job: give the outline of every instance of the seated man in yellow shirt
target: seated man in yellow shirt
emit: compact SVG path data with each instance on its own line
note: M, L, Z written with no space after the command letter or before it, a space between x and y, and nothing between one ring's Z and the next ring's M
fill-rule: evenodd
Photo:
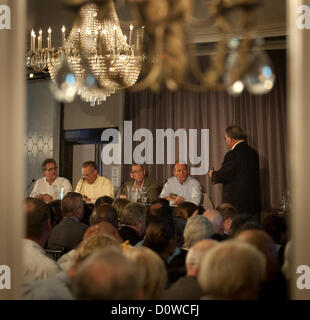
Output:
M97 166L95 162L91 161L88 161L82 164L82 173L83 179L79 180L76 187L75 192L82 194L84 201L95 203L96 199L102 196L106 195L114 198L114 188L111 180L105 177L101 176L97 174Z

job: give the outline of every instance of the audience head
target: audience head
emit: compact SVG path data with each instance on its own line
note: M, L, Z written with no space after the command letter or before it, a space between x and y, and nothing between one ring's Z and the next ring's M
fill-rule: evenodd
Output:
M222 235L224 230L223 229L223 219L221 214L219 211L212 209L207 209L203 214L212 224L213 225L214 233Z
M82 175L86 182L90 184L93 184L95 181L97 177L97 166L95 162L93 161L86 161L88 162L84 162L82 166Z
M48 204L51 209L52 209L51 222L51 226L53 227L57 225L63 218L61 207L61 200L55 200L48 203Z
M118 219L116 211L111 205L107 204L102 204L98 206L95 206L95 207L90 217L90 224L93 225L97 224L103 221L109 222L117 228L118 228Z
M236 237L237 240L245 242L250 244L256 247L259 251L263 253L266 258L266 280L272 280L279 270L278 261L278 255L275 243L269 235L265 231L259 230L246 230L239 233Z
M185 220L186 220L194 214L198 214L198 206L191 202L185 201L178 204L174 211L174 216L177 217L181 218Z
M97 207L101 205L102 204L108 204L112 205L112 204L114 200L114 199L109 196L105 195L105 196L100 197L96 199L95 203L95 207Z
M120 224L123 225L129 226L135 229L136 231L140 236L144 234L145 228L146 215L144 206L141 205L137 203L129 203L124 209L123 213L120 219Z
M206 217L200 215L196 215L189 218L187 221L184 232L184 247L189 249L190 248L196 243L201 240L209 238L214 234L214 232L212 224Z
M188 164L184 164L177 162L176 162L174 166L173 174L178 180L182 185L187 179L189 175L189 169L187 165Z
M90 236L86 238L80 243L76 249L74 256L74 263L76 266L81 264L86 258L96 250L105 248L109 246L114 246L121 251L121 248L120 243L115 237L105 233L100 232L100 233L90 235Z
M85 231L83 238L84 240L89 238L90 237L95 234L107 234L113 237L119 241L120 242L122 242L123 241L118 232L118 230L115 226L108 222L104 221L101 222L90 227Z
M116 211L118 217L118 221L120 221L120 218L127 204L131 203L130 202L128 199L120 198L119 198L115 200L114 201L112 205L113 207Z
M54 182L57 177L57 165L55 160L51 158L44 160L41 166L42 171L45 177L48 182Z
M229 203L222 203L221 205L216 208L216 210L220 212L222 216L223 220L223 231L227 234L229 234L232 221L232 219L238 215L237 209L232 205Z
M167 262L168 258L173 252L175 248L175 238L174 240L175 232L174 227L172 222L165 220L156 219L149 223L146 229L143 245L151 249L157 253L161 256L163 260Z
M206 252L213 247L219 243L215 240L207 239L204 240L198 241L197 243L190 248L186 256L186 264L187 276L192 276L197 277L200 268L201 262Z
M102 250L98 250L85 260L78 270L73 282L73 294L76 299L81 300L133 300L139 298L141 291L141 279L133 262L126 258L122 252L117 248L111 246Z
M234 299L238 300L251 299L258 299L261 283L264 279L265 267L265 256L254 247L248 244L233 240L228 240L218 244L209 250L203 258L198 276L198 281L206 296L212 299Z
M163 261L162 260L159 255L152 250L146 247L139 247L137 248L133 248L124 252L127 257L132 261L133 261L138 268L137 271L140 275L142 280L142 286L144 294L144 299L151 299L156 300L161 299L167 282L167 271Z
M173 220L175 231L175 241L176 247L181 248L183 248L184 244L184 232L186 224L186 222L184 219L177 217L176 216Z
M151 206L149 209L147 218L148 218L147 224L151 221L155 219L165 219L171 221L173 221L173 212L170 207L168 201L168 205L166 205L166 202L158 201L151 205Z
M287 228L286 219L285 217L277 213L272 213L265 216L262 222L262 226L265 231L272 237L275 243L282 245L284 245L286 241L287 232Z
M50 209L48 205L42 201L38 199L32 198L27 198L24 203L24 209L26 216L26 238L30 239L36 242L43 247L47 241L50 233L51 228L50 217Z
M232 238L238 233L245 223L250 222L256 222L256 220L254 216L250 214L239 214L233 218L231 223L229 237Z
M146 173L144 169L143 165L139 164L132 164L131 168L130 177L136 181L136 183L141 184L143 182L144 178L144 177Z
M83 219L84 207L82 196L81 194L74 192L70 192L66 194L66 195L62 200L61 205L63 217L73 217L81 221Z

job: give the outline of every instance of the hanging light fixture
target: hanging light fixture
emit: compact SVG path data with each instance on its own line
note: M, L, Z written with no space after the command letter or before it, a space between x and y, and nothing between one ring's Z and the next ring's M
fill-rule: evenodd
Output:
M263 94L269 92L274 85L275 77L271 61L262 48L262 42L256 40L254 31L253 16L261 0L206 0L209 19L204 21L193 19L193 9L195 0L131 0L136 16L135 24L145 26L141 28L135 28L131 25L127 36L124 35L112 0L64 0L66 4L79 9L79 14L67 39L65 37L65 29L62 29L63 41L61 48L51 48L51 31L48 33L48 48L42 49L42 31L38 37L38 45L36 49L36 34L32 31L30 52L27 57L27 66L40 71L49 72L54 84L53 91L55 97L68 102L72 101L76 94L92 105L99 104L112 94L122 89L130 87L136 91L148 88L157 90L163 85L172 90L182 87L197 91L204 91L208 89L225 90L234 95L240 95L245 88L253 94ZM189 42L192 32L193 20L200 26L215 26L220 36L210 60L210 64L206 72L201 71L194 48ZM233 26L228 17L231 13L236 11L240 12L238 24L241 28L242 39L230 39L229 35ZM136 84L141 70L142 62L144 62L144 78ZM192 74L195 79L194 83L188 81L188 74ZM146 53L142 55L142 44ZM148 40L143 44L144 37Z
M130 24L129 37L123 34L116 12L113 0L106 0L100 7L96 3L88 2L80 8L79 14L66 40L65 33L65 27L62 28L62 45L59 49L51 47L52 39L51 27L48 31L47 48L42 48L42 30L39 31L38 44L36 48L36 34L32 29L30 50L27 55L26 62L27 67L39 72L49 73L53 83L51 87L55 98L64 102L72 102L77 94L85 101L89 102L92 106L100 104L109 96L122 89L132 86L138 79L142 64L141 41L143 34L143 28L135 28Z
M142 61L141 51L138 43L136 44L132 43L133 31L133 26L130 26L129 41L127 43L127 38L123 33L115 9L114 2L111 0L103 3L100 7L94 3L87 3L80 9L78 18L74 24L72 29L65 43L64 55L47 64L53 82L56 83L57 74L61 71L63 63L68 64L75 77L75 83L78 93L83 100L89 102L93 105L102 103L109 96L118 90L130 87L136 82L140 73Z

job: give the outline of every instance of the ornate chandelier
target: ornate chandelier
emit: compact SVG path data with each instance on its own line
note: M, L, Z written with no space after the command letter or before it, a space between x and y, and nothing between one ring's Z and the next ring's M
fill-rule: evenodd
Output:
M31 51L27 58L27 66L40 71L49 72L54 83L53 90L54 96L61 101L71 102L77 93L83 100L95 105L99 104L116 91L130 87L134 90L143 90L147 88L157 90L163 85L172 91L182 87L193 90L200 91L211 89L228 91L231 95L240 95L245 88L253 94L266 94L273 88L275 77L271 61L262 48L262 41L255 37L253 16L261 0L204 0L209 17L205 20L199 20L193 17L193 7L196 0L130 0L136 17L135 24L145 26L135 29L135 38L131 26L128 40L123 34L112 0L63 0L68 5L80 8L79 15L66 41L64 29L62 29L63 41L62 48L51 48L51 31L49 35L49 46L42 50L42 35L38 36L38 49L35 48L35 33L31 40ZM201 72L194 46L189 41L194 26L215 26L219 35L219 39L211 56L208 70ZM229 35L233 27L229 14L239 12L240 40ZM140 73L143 61L144 77L140 82L136 83ZM187 81L189 73L193 76L194 82ZM145 56L142 54L143 36L144 40Z
M63 47L56 49L49 47L43 50L38 39L38 47L36 50L32 42L31 53L27 59L27 66L40 71L49 72L53 83L52 90L56 99L67 102L71 102L77 94L85 101L92 105L101 104L109 96L119 90L132 86L137 80L140 73L142 63L141 46L140 46L143 35L143 29L136 30L136 40L133 44L133 25L130 26L129 40L127 43L127 37L122 32L115 9L113 1L109 0L99 7L94 3L87 3L80 9L79 14L67 39L65 37L63 27Z

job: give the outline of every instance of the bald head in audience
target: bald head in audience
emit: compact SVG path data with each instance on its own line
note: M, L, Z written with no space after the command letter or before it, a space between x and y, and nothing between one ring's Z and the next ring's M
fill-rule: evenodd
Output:
M222 235L223 233L223 219L221 213L218 211L213 209L209 209L205 211L204 210L203 216L204 216L211 222L213 226L214 232L215 233Z
M186 264L187 276L190 276L197 277L200 268L201 262L203 258L207 251L219 243L216 240L206 239L198 242L193 246L190 248L186 256Z
M108 222L104 221L101 222L88 228L84 234L83 240L87 239L91 236L95 234L107 234L115 238L119 241L121 242L123 241L118 232L117 228L112 224Z

